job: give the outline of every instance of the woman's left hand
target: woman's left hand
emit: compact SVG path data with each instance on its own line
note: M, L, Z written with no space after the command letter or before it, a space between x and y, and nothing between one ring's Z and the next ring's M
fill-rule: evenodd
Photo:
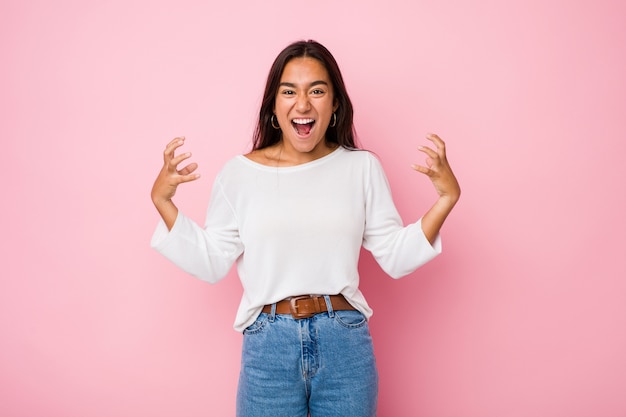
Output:
M447 200L454 205L459 199L461 192L459 184L451 169L446 157L446 150L444 141L435 134L429 134L425 137L436 145L436 151L427 147L421 146L417 149L426 154L426 166L416 164L411 166L413 169L426 175L430 178L435 188L441 199Z
M430 178L440 197L421 219L421 224L423 232L431 244L434 242L445 220L457 202L460 197L461 191L458 182L451 169L446 157L445 143L435 134L429 134L425 137L436 145L436 151L426 147L419 147L419 150L427 155L426 162L426 166L418 165L412 165L413 169L426 175Z

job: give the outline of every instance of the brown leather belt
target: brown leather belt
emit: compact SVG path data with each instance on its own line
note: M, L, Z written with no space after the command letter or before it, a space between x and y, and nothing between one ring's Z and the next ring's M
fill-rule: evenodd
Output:
M291 314L296 319L309 318L316 314L328 311L324 296L317 296L305 295L303 296L297 296L277 302L275 314ZM356 310L342 295L329 295L333 310ZM272 305L265 305L262 310L263 313L271 313Z

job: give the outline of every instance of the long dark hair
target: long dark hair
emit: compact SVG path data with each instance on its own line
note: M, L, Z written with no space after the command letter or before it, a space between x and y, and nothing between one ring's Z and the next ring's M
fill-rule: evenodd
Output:
M331 80L334 94L334 99L338 105L336 112L336 123L333 127L329 126L326 132L326 142L335 143L345 148L352 149L358 148L356 141L356 135L353 124L353 108L344 83L338 64L327 48L313 40L295 42L286 47L276 58L269 71L257 124L253 138L253 150L263 149L281 141L281 130L273 128L271 120L275 104L275 100L283 70L289 61L295 58L306 57L317 59L326 69Z

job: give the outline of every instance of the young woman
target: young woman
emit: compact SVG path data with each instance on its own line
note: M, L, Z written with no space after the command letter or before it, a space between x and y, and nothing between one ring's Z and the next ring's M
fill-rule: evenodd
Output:
M175 154L184 143L184 138L175 138L164 150L164 165L152 188L152 200L162 218L153 237L152 246L184 270L210 283L222 279L235 262L244 292L233 327L244 334L237 404L237 416L336 417L374 416L376 412L378 377L367 320L372 312L359 288L357 265L361 246L372 252L379 265L392 277L405 276L440 253L439 230L460 196L460 187L446 159L444 142L434 134L426 136L436 148L419 147L426 157L426 164L413 167L431 179L440 197L418 222L403 227L379 161L370 152L357 149L353 126L353 110L337 62L326 48L313 40L291 43L278 56L270 69L251 153L235 157L226 164L215 179L204 229L182 214L171 201L179 184L198 179L196 162L182 166L191 153Z

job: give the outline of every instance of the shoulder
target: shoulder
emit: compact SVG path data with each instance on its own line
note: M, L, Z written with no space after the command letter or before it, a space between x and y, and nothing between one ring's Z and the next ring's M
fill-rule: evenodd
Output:
M344 161L349 163L353 166L358 166L364 168L368 170L375 169L381 169L381 164L376 154L371 151L362 149L349 149L343 148L342 150L341 159Z
M341 147L337 150L341 153L341 158L350 159L356 161L368 161L372 159L377 159L375 155L371 151L363 149L355 148L354 149Z
M258 164L269 166L277 163L279 156L275 156L279 153L275 150L277 145L273 145L273 146L261 149L257 149L250 152L241 156Z
M225 162L221 169L217 172L216 181L221 183L225 182L229 182L246 175L251 169L252 161L248 159L243 155L236 155Z

